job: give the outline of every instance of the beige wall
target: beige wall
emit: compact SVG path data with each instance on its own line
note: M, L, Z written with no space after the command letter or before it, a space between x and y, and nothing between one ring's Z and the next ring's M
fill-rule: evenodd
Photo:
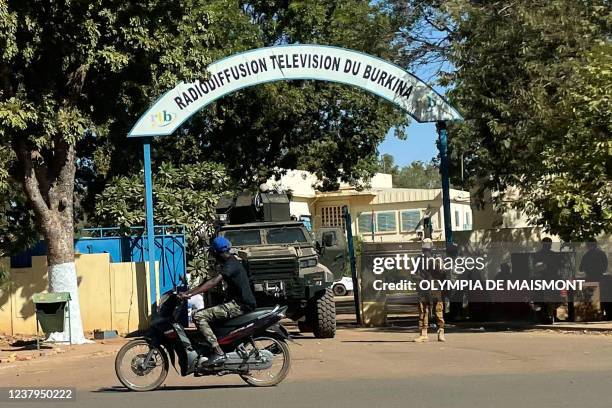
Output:
M110 263L109 254L88 254L86 255L76 255L76 264L80 303L84 330L91 331L98 329L103 330L116 330L120 333L127 333L144 328L148 325L149 306L149 277L148 268L145 263ZM0 332L15 334L36 334L36 324L34 306L31 300L33 294L46 291L48 286L46 256L34 256L32 260L32 267L11 269L11 284L9 289L0 293ZM10 265L9 259L1 259L1 265L8 269ZM159 282L156 269L156 280Z
M374 210L374 217L379 212L394 212L396 227L396 232L375 232L374 237L375 242L391 242L414 241L418 240L416 232L412 230L406 231L401 230L402 221L400 213L404 210L418 210L421 218L429 204L432 210L433 240L444 240L444 233L443 228L444 220L441 200L435 198L431 200L417 201L406 201L376 200L374 195L365 193L360 195L330 196L317 198L311 206L315 228L322 227L322 208L333 206L348 206L352 221L352 228L354 235L360 235L364 240L371 241L371 231L360 231L358 225L358 216L363 213L370 214ZM466 221L472 221L472 213L469 202L451 202L451 220L454 232L466 229ZM457 211L459 215L459 227L456 226L456 215Z
M506 194L504 202L499 205L494 205L493 202L497 194L488 189L484 190L482 198L478 196L478 187L474 187L471 192L472 196L474 220L474 229L482 229L529 228L534 226L523 212L510 208L512 202L520 199L520 191L515 188L509 188Z

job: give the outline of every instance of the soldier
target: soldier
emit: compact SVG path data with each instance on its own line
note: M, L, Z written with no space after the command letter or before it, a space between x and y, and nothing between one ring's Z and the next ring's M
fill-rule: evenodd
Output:
M598 247L596 239L592 238L587 241L587 251L581 259L579 270L585 273L587 282L601 282L602 279L608 268L608 259L604 251Z
M418 302L419 324L420 335L412 340L415 342L428 342L428 323L429 311L433 309L436 319L436 323L438 327L438 341L442 342L446 341L444 331L444 303L441 290L428 290L418 289ZM423 256L420 270L418 272L418 276L420 280L442 280L445 278L443 270L433 263L432 248L433 244L430 238L423 240L422 247Z

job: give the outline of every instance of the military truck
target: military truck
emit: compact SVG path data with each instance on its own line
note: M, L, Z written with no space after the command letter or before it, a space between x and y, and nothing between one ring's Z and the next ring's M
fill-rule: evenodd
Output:
M219 201L216 210L219 224L217 234L227 238L247 269L259 307L279 304L288 306L287 317L297 321L301 332L313 332L317 338L331 338L335 336L336 326L336 318L335 305L331 288L334 278L330 270L319 262L319 254L315 241L301 221L292 220L289 211L289 197L285 194L270 192L260 192L254 196L245 192L236 198L224 197Z

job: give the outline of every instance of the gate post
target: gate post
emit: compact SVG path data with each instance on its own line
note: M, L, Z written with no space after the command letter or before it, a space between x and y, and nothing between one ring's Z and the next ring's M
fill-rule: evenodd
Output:
M345 226L346 230L348 251L353 287L354 304L357 324L361 325L362 323L360 307L360 292L359 283L357 277L354 244L352 232L352 222L350 213L347 206L343 206L343 215L345 222Z
M443 214L444 216L444 228L446 247L453 243L453 237L451 217L450 190L449 162L448 157L448 145L446 123L443 121L437 121L436 126L439 137L440 165L442 188Z
M154 217L153 200L153 189L151 163L151 155L150 150L151 138L148 137L143 139L144 170L145 188L146 218L146 229L147 245L148 249L147 254L147 259L149 267L150 297L151 306L156 303L157 291L157 283L155 267ZM156 311L152 307L151 315L155 314Z

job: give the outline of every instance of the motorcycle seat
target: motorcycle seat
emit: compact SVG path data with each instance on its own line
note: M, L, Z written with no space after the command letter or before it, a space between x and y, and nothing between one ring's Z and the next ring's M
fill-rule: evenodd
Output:
M269 314L277 309L277 307L267 307L263 308L258 308L252 311L237 317L222 321L221 324L224 326L230 326L232 327L237 326L241 326L247 324L252 321L256 320L264 316Z

